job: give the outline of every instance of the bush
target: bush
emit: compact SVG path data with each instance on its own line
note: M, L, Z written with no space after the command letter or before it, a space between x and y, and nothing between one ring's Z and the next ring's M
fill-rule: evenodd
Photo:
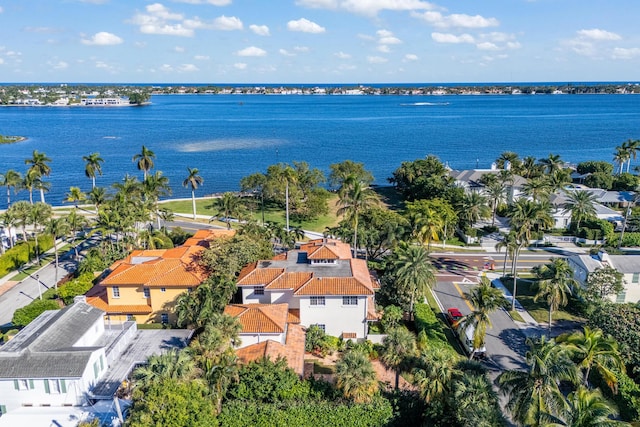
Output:
M440 348L445 347L451 348L445 334L442 323L440 322L431 308L428 304L418 303L415 307L414 321L418 335L422 335L427 342L428 346L432 346Z
M17 270L32 259L35 259L35 241L31 240L27 242L19 242L12 248L7 250L0 258L0 277L1 277L12 271ZM51 235L43 235L39 237L39 245L40 253L44 252L53 247L53 240Z
M43 299L42 301L38 299L23 307L15 311L12 320L12 325L19 327L23 327L27 325L42 313L48 310L56 310L61 309L56 301Z
M83 295L91 289L93 285L93 281L94 277L92 273L85 273L77 278L70 281L59 287L58 291L58 295L67 305L72 303L75 296Z

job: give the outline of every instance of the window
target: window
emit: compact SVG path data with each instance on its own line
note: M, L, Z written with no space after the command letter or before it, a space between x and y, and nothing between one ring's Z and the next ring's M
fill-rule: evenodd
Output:
M160 291L164 293L165 291L166 293L166 287L162 287L161 286Z
M325 297L323 296L311 296L310 299L310 305L315 306L324 306L325 304Z
M264 287L262 286L254 286L253 289L254 295L264 295Z
M47 379L49 380L44 380L45 393L49 394L60 394L62 389L61 387L60 380L54 379Z
M320 329L324 332L326 332L326 325L324 324L314 324L316 325L312 325L318 327Z
M127 321L135 321L135 318L133 314L127 314Z
M167 324L169 322L169 318L167 313L162 313L161 316L161 323L163 324Z
M95 361L93 364L94 375L94 379L97 379L99 374L99 370L98 361Z
M616 303L624 303L626 299L626 292L624 289L621 293L617 294L616 299Z
M150 298L150 289L148 287L144 287L143 290L143 294L144 298Z
M353 306L358 305L358 300L357 296L343 296L343 305L351 305Z
M193 288L192 287L188 287L187 290L187 292L191 293L193 290Z
M113 286L112 289L112 294L113 298L119 298L120 296L120 291L118 286Z
M7 413L7 410L5 405L0 405L0 416Z
M30 385L29 380L25 379L17 379L15 380L14 381L14 388L17 390L27 390L34 387L30 387Z
M633 273L632 279L632 283L636 284L639 283L640 283L640 273Z

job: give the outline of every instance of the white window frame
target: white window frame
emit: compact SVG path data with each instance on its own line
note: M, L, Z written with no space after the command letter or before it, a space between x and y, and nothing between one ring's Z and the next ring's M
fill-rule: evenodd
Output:
M112 289L112 297L115 298L120 298L120 291L119 286L113 286Z
M326 300L325 296L310 296L310 305L313 306L325 306L326 304Z
M50 394L61 394L61 387L60 380L56 379L48 379L49 391Z
M29 380L27 379L18 379L17 382L18 386L18 390L21 391L29 390Z
M343 295L342 300L343 298L342 305L347 306L357 306L358 304L358 297L356 296L344 296Z
M253 290L254 295L264 295L264 286L255 286L254 285Z

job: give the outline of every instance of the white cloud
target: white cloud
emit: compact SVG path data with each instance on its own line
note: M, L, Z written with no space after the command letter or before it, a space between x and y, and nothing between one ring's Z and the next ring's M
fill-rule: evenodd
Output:
M367 61L372 64L379 64L388 62L388 59L378 56L367 56Z
M489 50L496 51L501 49L495 44L491 42L482 42L480 43L479 43L475 46L480 50Z
M500 22L495 18L486 18L479 15L454 14L446 15L436 11L428 11L423 13L411 12L413 17L421 19L430 24L438 28L449 28L453 27L460 28L484 28L498 26Z
M160 67L161 71L169 72L173 71L173 67L171 65L167 64L164 64Z
M199 71L198 67L193 64L183 64L179 66L178 69L181 72L195 72Z
M101 45L99 46L115 45L123 43L123 39L119 37L114 34L106 32L99 32L95 34L89 39L82 39L82 43L86 45Z
M279 53L284 56L295 56L295 54L286 50L287 49L279 49Z
M415 0L298 0L296 4L304 7L320 9L342 9L354 13L367 16L376 16L381 10L398 11L431 10L437 7L433 4L425 1Z
M174 13L170 12L165 6L159 3L153 3L155 4L147 5L146 8L147 12L153 16L160 19L169 20L179 20L183 19L183 14Z
M297 52L303 53L307 53L310 51L309 47L305 46L295 46L294 49Z
M270 31L268 26L264 25L255 25L253 24L249 26L250 30L254 32L256 34L262 36L268 36L270 35Z
M178 53L182 53L185 52L185 48L181 46L175 46L174 49L174 51Z
M298 5L310 8L321 9L338 9L338 0L299 0L295 2Z
M352 56L348 54L341 51L336 53L333 55L340 59L350 59L351 57Z
M435 42L442 43L450 43L454 44L465 43L475 43L474 37L468 34L455 35L448 33L441 33L435 32L431 34L432 38Z
M175 2L193 4L208 4L216 6L224 6L228 5L232 3L232 0L172 0Z
M207 55L195 55L194 58L195 60L204 61L208 60L211 58Z
M517 49L521 48L521 44L520 43L516 41L517 42L508 42L506 46L510 49Z
M391 50L388 45L379 45L376 50L383 53L389 53Z
M53 69L60 70L68 69L69 65L67 62L63 61L59 61L54 63L49 62L49 64Z
M405 60L408 61L415 61L419 59L417 55L413 54L406 54L404 57Z
M327 30L325 28L315 23L304 18L300 18L302 19L289 21L287 24L287 28L291 31L303 32L316 34L323 33Z
M588 29L582 30L577 31L578 37L592 40L601 41L610 41L621 40L622 38L621 36L615 33L599 29Z
M213 27L218 30L228 31L239 30L243 30L243 25L241 20L236 17L227 17L223 15L223 16L216 18L214 21Z
M612 52L612 58L617 59L632 59L640 56L640 48L614 48Z
M193 28L198 21L192 20L187 21L191 27L185 26L182 22L176 23L170 21L183 21L185 17L181 14L172 12L160 3L155 3L145 7L146 13L138 13L131 19L131 23L139 26L139 31L144 34L167 35L189 37L194 35Z
M234 66L236 69L243 70L247 68L247 64L245 63L235 63Z
M251 46L236 52L237 56L252 57L259 57L266 56L267 52L264 50L260 48L253 46Z

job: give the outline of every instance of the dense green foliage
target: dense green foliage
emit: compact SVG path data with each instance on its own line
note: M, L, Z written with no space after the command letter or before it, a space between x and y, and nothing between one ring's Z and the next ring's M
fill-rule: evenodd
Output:
M75 296L82 295L86 294L93 286L93 281L94 277L92 273L84 273L78 277L62 285L58 289L58 295L63 301L67 305L72 303Z
M428 304L419 303L415 305L415 326L419 334L424 333L428 341L430 347L450 347L444 332L444 326L440 320L436 316L434 312Z
M30 260L35 259L35 241L29 240L30 241L17 243L13 248L6 250L4 254L0 256L0 277L5 276L8 272L16 270L29 262ZM49 235L41 235L38 240L38 245L41 253L45 252L53 247L53 238Z
M42 313L48 310L57 310L61 308L56 301L44 299L42 300L36 299L27 305L15 311L12 320L12 325L19 327L23 327L27 325Z

